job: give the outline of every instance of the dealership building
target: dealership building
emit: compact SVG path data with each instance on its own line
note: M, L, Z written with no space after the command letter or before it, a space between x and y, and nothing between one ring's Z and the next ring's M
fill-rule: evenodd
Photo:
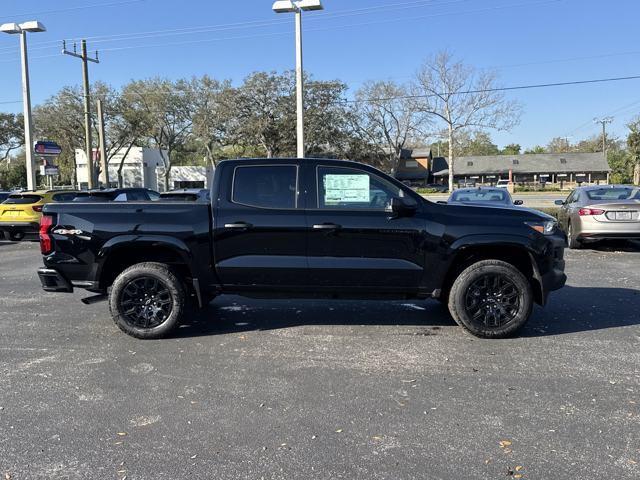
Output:
M455 161L454 170L454 183L459 184L471 183L489 185L495 184L499 179L509 179L510 172L515 183L523 185L542 184L557 184L562 187L570 187L580 183L597 184L609 184L610 167L602 153L559 153L557 154L531 154L458 157ZM444 157L432 157L431 152L427 150L406 150L400 160L396 174L396 178L414 183L448 183L449 169L448 160Z

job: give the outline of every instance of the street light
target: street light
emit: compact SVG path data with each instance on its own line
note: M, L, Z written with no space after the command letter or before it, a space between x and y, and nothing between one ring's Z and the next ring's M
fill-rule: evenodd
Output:
M28 58L27 53L27 40L26 36L27 32L43 32L47 30L44 25L37 21L29 21L20 24L14 23L8 23L0 25L0 31L9 34L20 34L21 38L22 78L23 101L25 140L25 147L27 174L27 186L28 190L35 190L36 184L36 178L35 167L33 159L33 148L32 125L31 106L29 80Z
M274 3L272 8L275 13L295 13L296 37L296 92L297 114L297 154L298 158L305 158L304 128L304 89L302 41L302 11L306 11L323 10L321 0L301 0L297 1L285 0L279 0Z

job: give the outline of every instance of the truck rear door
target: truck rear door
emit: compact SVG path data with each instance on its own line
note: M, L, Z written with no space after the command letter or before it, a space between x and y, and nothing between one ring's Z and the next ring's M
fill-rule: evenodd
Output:
M283 161L279 163L254 162L247 160L239 164L235 163L224 167L220 180L221 192L214 213L214 255L216 272L224 286L245 289L260 288L272 286L280 288L290 286L295 287L307 284L306 233L306 221L299 187L300 169L296 161Z

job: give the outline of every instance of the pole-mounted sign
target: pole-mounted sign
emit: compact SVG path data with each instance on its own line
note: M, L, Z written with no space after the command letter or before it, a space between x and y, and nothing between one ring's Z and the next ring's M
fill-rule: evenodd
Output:
M37 141L34 145L34 151L37 155L42 156L53 156L57 157L62 153L62 149L56 142L50 141Z

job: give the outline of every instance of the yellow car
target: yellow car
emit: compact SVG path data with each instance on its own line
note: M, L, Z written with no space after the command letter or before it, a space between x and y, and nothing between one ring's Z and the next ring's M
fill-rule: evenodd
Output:
M27 191L19 193L13 193L2 203L0 203L0 232L4 232L6 237L12 240L31 239L38 239L39 224L42 213L43 206L48 203L57 202L71 202L75 197L77 192L69 190L54 190L52 191Z

